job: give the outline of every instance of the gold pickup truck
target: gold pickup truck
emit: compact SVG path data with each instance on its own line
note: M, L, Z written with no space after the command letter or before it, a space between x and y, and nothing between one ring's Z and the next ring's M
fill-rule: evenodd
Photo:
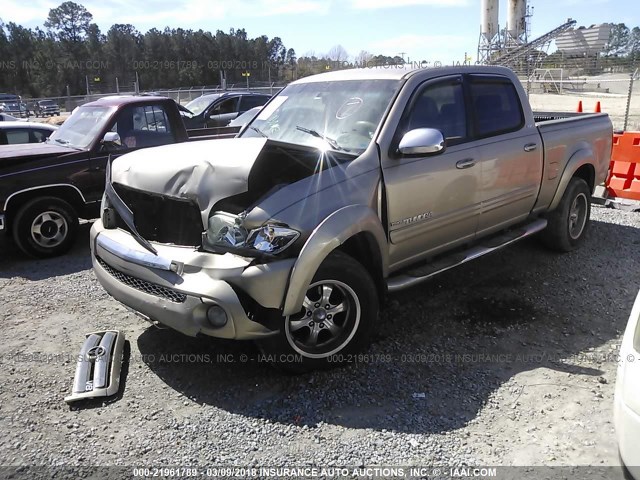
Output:
M99 219L92 227L91 242L94 269L100 282L112 296L149 320L188 334L255 341L281 367L297 371L338 365L350 354L364 350L377 321L380 302L388 293L412 286L463 263L535 234L550 248L566 252L578 247L588 231L592 191L606 177L612 146L612 126L607 114L533 113L515 73L500 67L454 67L410 70L396 68L335 71L299 80L284 88L235 138L173 145L132 152L112 162Z

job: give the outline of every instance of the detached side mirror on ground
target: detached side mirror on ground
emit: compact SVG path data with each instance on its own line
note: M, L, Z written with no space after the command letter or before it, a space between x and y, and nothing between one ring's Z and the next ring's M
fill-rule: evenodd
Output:
M439 130L430 128L419 128L407 132L402 138L399 144L398 149L399 153L405 155L428 154L433 154L442 152L445 148L445 141L443 135Z

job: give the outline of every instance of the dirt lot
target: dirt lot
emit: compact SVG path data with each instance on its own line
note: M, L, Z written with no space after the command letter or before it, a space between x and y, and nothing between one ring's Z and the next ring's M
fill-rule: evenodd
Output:
M615 465L619 464L612 422L612 404L618 344L640 282L640 215L594 207L591 231L582 249L568 255L553 255L532 239L443 275L433 281L391 297L380 318L379 333L369 355L340 370L295 376L281 374L262 361L252 344L189 338L150 326L118 304L103 291L92 273L88 245L88 225L84 225L74 251L61 258L42 261L27 260L7 241L0 245L0 314L3 329L0 362L0 465L250 465ZM71 386L77 354L86 332L108 328L123 329L129 341L123 391L115 400L69 408L63 401ZM613 478L622 478L619 468L609 470Z

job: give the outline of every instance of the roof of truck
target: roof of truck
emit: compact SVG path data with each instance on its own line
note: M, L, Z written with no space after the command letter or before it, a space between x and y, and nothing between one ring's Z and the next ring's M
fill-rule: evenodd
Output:
M438 72L443 75L458 74L466 71L473 73L504 74L511 71L505 67L491 66L479 66L471 65L424 67L417 63L409 65L388 65L374 66L367 68L356 68L336 70L303 78L291 83L296 84L329 81L356 80L401 80L417 72L429 70L433 72Z
M104 97L88 103L84 104L84 106L97 107L106 107L119 106L131 103L153 102L168 101L172 99L163 96L131 95L114 95L112 96Z

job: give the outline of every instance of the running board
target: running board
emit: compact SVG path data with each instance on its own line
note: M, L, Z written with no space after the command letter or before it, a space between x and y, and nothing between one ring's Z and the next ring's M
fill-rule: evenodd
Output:
M120 377L125 338L123 333L116 331L103 331L88 334L78 356L72 392L70 396L65 397L65 402L69 403L89 398L113 396L120 388Z
M427 280L436 275L504 247L543 230L547 225L547 219L539 219L520 227L504 232L496 236L486 238L467 250L449 255L403 272L387 280L388 291L392 292L408 288Z

